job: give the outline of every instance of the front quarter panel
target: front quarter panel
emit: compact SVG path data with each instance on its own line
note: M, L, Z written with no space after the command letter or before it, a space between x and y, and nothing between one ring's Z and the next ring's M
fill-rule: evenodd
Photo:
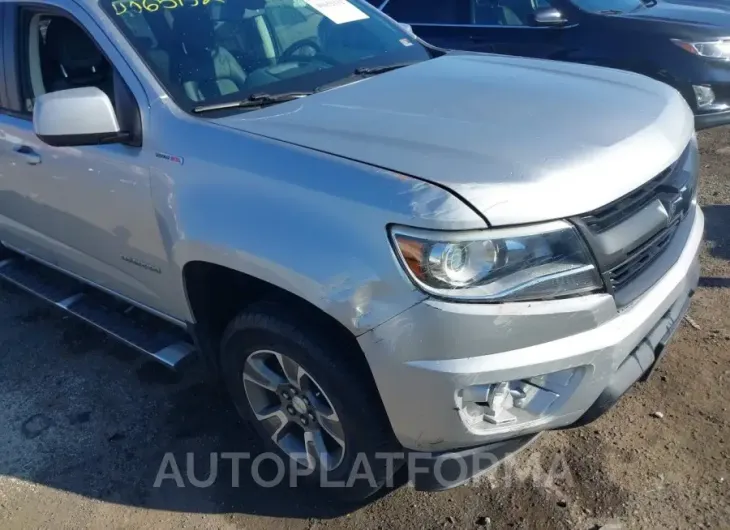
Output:
M165 152L159 153L152 171L153 191L171 248L172 257L181 270L187 262L204 261L232 268L282 288L318 306L358 336L426 298L406 277L394 255L386 233L389 223L445 229L470 229L487 227L485 221L456 197L434 185L363 164L211 124L207 120L190 117L168 108L159 121L157 138L165 138Z

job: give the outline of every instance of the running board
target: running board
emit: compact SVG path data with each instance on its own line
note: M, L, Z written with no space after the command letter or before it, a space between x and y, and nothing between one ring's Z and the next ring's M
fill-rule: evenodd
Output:
M6 252L0 262L0 279L3 279L77 317L172 369L179 369L184 361L192 357L194 347L184 330L137 307L85 284L78 280L18 254L8 258Z

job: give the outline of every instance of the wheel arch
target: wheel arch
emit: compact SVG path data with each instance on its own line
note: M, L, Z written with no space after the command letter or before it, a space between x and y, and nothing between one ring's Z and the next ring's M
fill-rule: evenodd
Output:
M191 331L197 344L203 355L206 366L215 376L219 376L218 352L221 338L228 323L242 311L253 304L264 301L270 301L287 308L288 312L305 315L307 321L313 325L322 326L348 345L348 350L357 353L355 355L372 376L369 366L352 330L321 307L298 294L242 271L212 262L200 260L194 260L185 264L182 271L184 289L192 318Z

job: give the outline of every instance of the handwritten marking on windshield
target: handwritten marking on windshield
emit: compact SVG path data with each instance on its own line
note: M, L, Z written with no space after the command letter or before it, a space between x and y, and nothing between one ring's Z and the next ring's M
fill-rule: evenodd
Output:
M200 5L205 6L212 2L221 3L225 3L225 0L130 0L116 0L111 3L113 10L118 17L128 13L157 12L160 8L168 10L176 9L180 7L196 7Z

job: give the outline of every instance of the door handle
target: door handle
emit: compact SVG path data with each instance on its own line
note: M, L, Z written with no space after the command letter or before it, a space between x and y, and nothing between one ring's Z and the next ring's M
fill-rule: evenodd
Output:
M14 151L25 158L27 163L31 165L36 165L41 163L41 156L34 150L30 147L25 145L21 145L14 148Z

